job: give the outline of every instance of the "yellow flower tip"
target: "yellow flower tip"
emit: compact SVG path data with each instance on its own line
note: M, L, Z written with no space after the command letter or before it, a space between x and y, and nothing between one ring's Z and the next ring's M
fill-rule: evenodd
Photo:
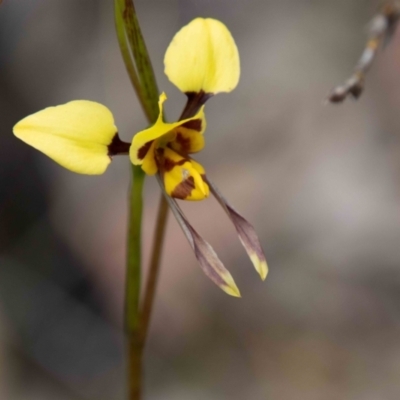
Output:
M241 294L238 288L231 275L229 273L229 277L225 277L226 285L221 285L220 288L226 293L231 296L241 298Z
M261 278L261 279L263 282L266 278L268 274L268 266L266 261L261 259L256 255L258 254L254 254L250 255L251 262L252 262L256 270L259 274Z
M117 133L112 114L105 106L95 102L83 100L78 100L54 107L50 107L29 116L18 122L13 129L14 135L18 138L46 155L62 166L74 172L83 174L94 175L101 174L105 171L111 160L108 154L108 147Z
M239 290L235 285L235 288L225 286L220 288L229 295L234 297L241 298L241 295Z
M238 50L231 34L226 26L220 21L209 18L196 18L183 28L175 35L166 52L164 60L165 72L171 82L179 88L183 93L198 93L202 91L209 94L216 94L222 92L230 92L237 86L240 75L240 63Z
M264 282L268 275L269 269L266 261L265 261L261 263L260 268L260 275L262 282L263 280Z

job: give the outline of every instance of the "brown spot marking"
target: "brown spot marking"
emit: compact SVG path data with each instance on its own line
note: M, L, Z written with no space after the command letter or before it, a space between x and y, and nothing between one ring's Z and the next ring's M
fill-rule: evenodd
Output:
M175 188L171 194L171 197L180 199L184 200L185 199L189 196L194 188L195 188L194 179L192 176L190 176L175 187Z
M191 145L191 141L190 138L186 137L186 138L180 133L178 132L175 140L179 145L180 146L180 150L186 153L188 153L190 149Z
M177 162L174 161L168 158L164 158L163 166L163 170L166 172L168 172L172 170L175 166L180 166L184 164L187 160L188 159L183 159Z
M180 125L182 127L200 132L201 132L202 126L202 120L200 119L195 119L185 122L184 124Z
M154 141L150 141L145 144L145 145L138 149L137 154L137 156L140 160L144 159L144 158L146 155L153 142Z

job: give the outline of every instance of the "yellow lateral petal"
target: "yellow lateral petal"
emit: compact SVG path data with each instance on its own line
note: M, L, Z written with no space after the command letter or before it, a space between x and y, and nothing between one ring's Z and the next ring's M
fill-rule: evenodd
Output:
M184 93L203 91L208 93L231 92L237 85L240 74L240 63L238 51L234 40L226 26L218 20L207 18L196 18L178 32L173 39L166 52L164 60L166 74L170 80L174 84Z
M95 102L83 100L78 100L54 107L50 107L29 116L17 123L13 129L15 136L45 154L64 167L74 172L84 174L101 174L105 171L111 160L108 154L108 146L117 132L112 113L104 106Z

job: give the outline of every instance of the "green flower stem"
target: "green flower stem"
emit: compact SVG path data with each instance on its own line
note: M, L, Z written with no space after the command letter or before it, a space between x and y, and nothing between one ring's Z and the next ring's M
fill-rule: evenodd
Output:
M130 206L129 213L128 243L127 250L126 292L125 301L125 328L127 333L128 343L128 370L129 400L139 400L141 395L142 361L142 348L141 337L139 329L139 309L140 295L141 273L141 231L142 219L143 199L142 195L145 175L141 168L136 166L132 166L133 179L129 202Z
M133 178L132 187L130 195L130 201L128 239L127 266L126 293L126 328L129 334L137 331L139 324L139 317L138 312L139 306L141 274L141 230L142 220L143 198L142 194L145 175L141 168L137 166L132 166Z
M144 109L147 117L150 123L154 123L158 116L158 99L159 93L154 73L150 59L140 27L136 14L133 0L115 0L115 6L118 17L115 18L121 21L120 25L123 26L124 38L124 42L129 44L130 58L134 60L135 72L140 83L140 87L134 86L136 91ZM122 35L122 29L119 35Z
M119 2L115 0L114 7L115 23L118 41L125 66L126 66L127 72L132 84L139 99L139 101L148 120L151 120L151 115L145 106L145 101L143 93L130 52L127 41L123 17L122 15L121 6Z
M128 342L128 362L129 400L141 400L141 390L143 353L153 306L166 224L168 211L167 204L162 194L158 215L148 279L144 296L143 307L140 309L141 261L141 232L142 210L143 203L142 199L143 185L145 176L140 167L133 167L133 180L130 198L127 269L125 305L125 320ZM149 123L154 123L158 116L158 90L153 70L136 14L135 8L132 0L114 0L116 30L122 56L129 76Z

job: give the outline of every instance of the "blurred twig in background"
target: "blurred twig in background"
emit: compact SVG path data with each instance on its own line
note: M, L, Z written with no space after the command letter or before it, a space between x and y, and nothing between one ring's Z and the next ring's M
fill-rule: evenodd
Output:
M352 76L341 85L335 87L328 96L327 100L332 103L341 103L350 95L355 99L359 98L364 89L365 76L376 57L378 50L382 43L387 44L393 36L400 18L400 4L397 2L389 2L382 6L381 10L372 20L369 27L369 38L365 48L355 68Z

